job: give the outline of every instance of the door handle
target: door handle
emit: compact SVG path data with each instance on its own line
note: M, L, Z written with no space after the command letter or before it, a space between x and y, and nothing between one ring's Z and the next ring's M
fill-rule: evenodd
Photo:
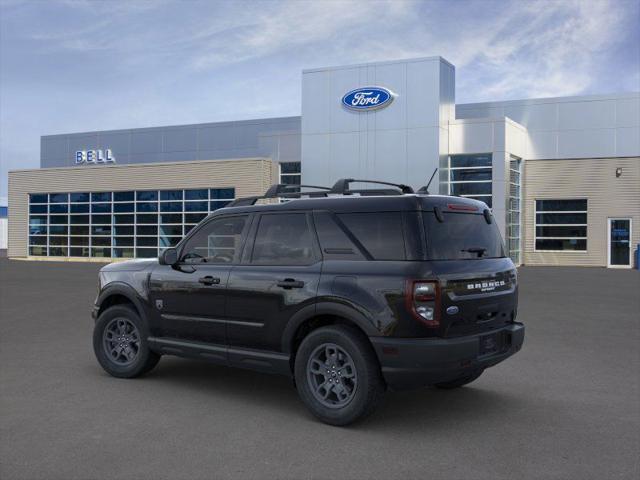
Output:
M277 286L281 287L285 289L298 288L303 288L304 286L304 282L289 278L285 279L277 282Z
M204 276L206 277L199 278L198 281L199 283L210 286L211 285L215 285L220 284L220 278L216 277L208 276Z

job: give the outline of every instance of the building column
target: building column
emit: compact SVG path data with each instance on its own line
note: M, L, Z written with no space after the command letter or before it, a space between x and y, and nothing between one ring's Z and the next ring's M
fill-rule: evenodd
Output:
M495 220L502 236L506 239L507 230L506 229L509 194L509 177L510 155L507 151L494 151L492 154L492 209Z

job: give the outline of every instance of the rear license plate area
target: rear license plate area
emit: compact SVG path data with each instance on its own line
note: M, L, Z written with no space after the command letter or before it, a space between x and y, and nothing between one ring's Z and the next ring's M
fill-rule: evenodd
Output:
M479 336L479 356L482 356L494 354L500 351L501 347L500 343L500 336L497 332L493 334Z

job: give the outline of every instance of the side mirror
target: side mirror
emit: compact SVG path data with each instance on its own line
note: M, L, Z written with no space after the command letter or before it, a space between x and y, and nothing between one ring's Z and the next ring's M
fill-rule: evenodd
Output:
M169 266L175 265L178 261L178 253L176 248L168 248L163 251L159 258L159 264L162 265L171 265Z

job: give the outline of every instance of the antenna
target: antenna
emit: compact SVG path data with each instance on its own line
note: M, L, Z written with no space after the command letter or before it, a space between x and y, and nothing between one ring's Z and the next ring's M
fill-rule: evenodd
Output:
M417 193L420 194L425 194L429 195L429 193L428 189L436 174L438 170L438 168L436 167L426 186L421 187L418 191Z

